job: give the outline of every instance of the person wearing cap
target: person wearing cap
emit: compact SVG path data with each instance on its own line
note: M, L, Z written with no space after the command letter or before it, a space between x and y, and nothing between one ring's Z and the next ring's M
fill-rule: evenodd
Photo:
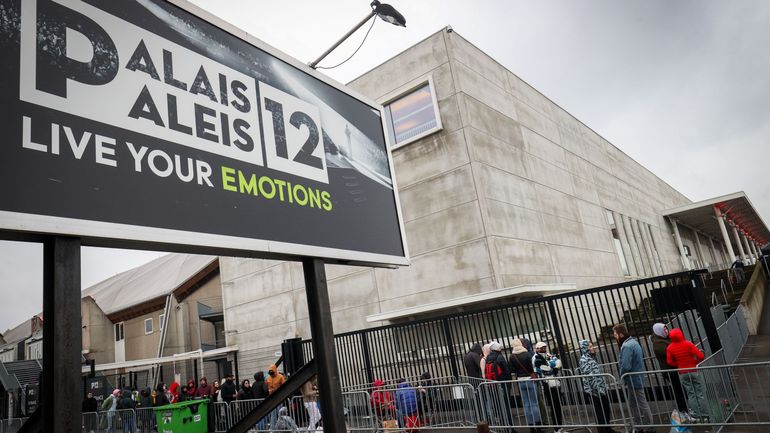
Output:
M229 373L225 375L225 380L222 382L220 390L220 396L223 401L229 404L236 399L237 395L237 388L234 381L233 375Z
M554 425L555 431L558 433L566 431L561 428L563 421L563 416L560 392L560 384L558 379L556 379L562 367L561 362L558 357L548 352L547 344L543 342L537 342L535 345L535 354L532 359L532 364L535 372L539 378L544 379L540 381L544 396L546 405L550 410L550 419L549 424Z
M502 407L503 425L513 426L513 417L511 411L510 398L511 372L506 358L502 353L502 345L498 342L494 341L490 343L489 354L485 360L485 379L495 381L503 382L497 387L500 392L500 399L506 407Z
M393 411L394 407L393 398L390 392L383 390L384 382L377 378L373 383L373 390L370 399L370 403L375 414L380 421L393 419Z
M115 420L118 401L121 393L120 389L114 389L111 395L106 398L102 403L101 410L103 411L107 411L107 433L115 433Z
M653 332L651 339L652 347L660 369L667 370L677 368L667 363L667 349L671 341L669 337L669 329L664 323L655 323L652 328ZM689 421L695 421L690 419L689 410L687 400L682 387L679 375L676 371L670 371L662 375L671 386L678 412Z

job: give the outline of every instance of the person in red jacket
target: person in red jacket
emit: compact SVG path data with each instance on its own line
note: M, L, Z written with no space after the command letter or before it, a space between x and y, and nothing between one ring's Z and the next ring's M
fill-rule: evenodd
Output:
M683 333L680 329L676 328L669 332L669 337L671 341L666 350L667 363L671 366L679 370L682 385L686 392L688 397L688 405L694 417L704 418L708 414L703 393L703 387L696 370L697 365L705 358L703 352L696 347L693 343L685 339Z

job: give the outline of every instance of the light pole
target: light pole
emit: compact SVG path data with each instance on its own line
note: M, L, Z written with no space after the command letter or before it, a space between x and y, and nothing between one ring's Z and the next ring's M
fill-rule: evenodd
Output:
M358 23L315 60L307 64L309 67L315 69L320 62L341 44L374 16L380 17L381 19L394 25L405 27L406 21L402 14L401 14L392 6L388 4L381 4L378 0L374 0L370 5L372 9L370 13L368 14Z

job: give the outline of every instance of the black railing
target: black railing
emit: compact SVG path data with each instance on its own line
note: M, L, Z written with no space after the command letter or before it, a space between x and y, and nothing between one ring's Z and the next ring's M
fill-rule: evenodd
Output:
M577 368L579 356L578 343L582 338L590 339L597 345L600 359L607 364L617 362L618 347L612 337L612 325L623 322L633 335L639 338L650 368L656 368L652 359L652 349L647 338L655 322L671 323L675 327L680 327L694 343L709 347L707 333L713 332L711 348L719 344L715 326L706 305L702 280L697 276L704 271L685 272L521 301L494 307L344 333L334 336L343 387L353 387L371 383L375 379L390 380L417 376L426 371L434 377L465 375L462 359L473 344L494 341L501 343L509 355L513 338L520 337L546 342L552 352L559 354L566 368ZM305 361L313 358L310 340L304 340L302 349Z

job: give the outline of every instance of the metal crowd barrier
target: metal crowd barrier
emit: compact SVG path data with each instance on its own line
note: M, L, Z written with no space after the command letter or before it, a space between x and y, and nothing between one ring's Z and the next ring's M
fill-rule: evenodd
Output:
M230 406L227 402L214 402L209 404L209 410L208 414L211 419L209 422L210 426L213 426L215 433L226 432L232 425Z
M492 382L483 383L478 387L480 407L480 419L487 421L492 429L518 428L536 426L549 429L570 428L570 426L593 427L623 427L624 409L617 391L616 380L611 374L601 374L588 376L559 376L555 378L524 379L516 381ZM607 382L608 389L607 394L592 396L583 392L583 381L589 378L601 377Z
M624 378L637 375L643 376L647 383L647 394L648 402L653 410L653 419L651 423L633 426L639 428L671 427L671 413L676 409L675 392L681 391L685 397L687 407L694 417L693 421L681 423L685 426L706 425L711 427L736 426L770 426L770 410L768 403L770 396L770 361L738 364L724 364L724 351L718 351L700 364L695 370L662 370L625 374ZM675 381L670 378L674 373L680 384L679 389L675 389Z
M0 433L16 433L21 427L28 418L9 418L0 420Z
M156 430L156 418L154 408L150 407L145 408L139 408L135 409L136 414L137 426L137 433L154 433Z
M744 308L741 304L735 312L721 325L717 329L724 353L726 363L731 364L736 362L744 345L748 339L749 333Z

